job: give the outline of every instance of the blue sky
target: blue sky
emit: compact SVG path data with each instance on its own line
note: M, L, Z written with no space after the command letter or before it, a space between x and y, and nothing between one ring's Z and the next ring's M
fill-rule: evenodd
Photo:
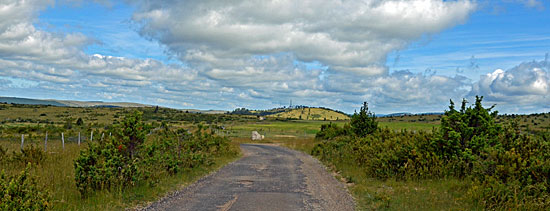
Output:
M301 2L236 1L232 3L211 1L105 1L82 1L76 0L25 2L11 0L4 3L7 8L0 18L0 95L49 99L126 101L181 108L216 109L231 110L238 107L264 109L287 104L291 98L295 104L330 107L350 113L367 100L376 113L409 112L439 112L446 108L449 98L457 101L483 94L488 104L497 104L497 109L505 113L550 112L550 63L544 61L550 51L550 2L530 0L482 1L403 0L342 2L328 0L320 4ZM20 16L10 14L19 11Z

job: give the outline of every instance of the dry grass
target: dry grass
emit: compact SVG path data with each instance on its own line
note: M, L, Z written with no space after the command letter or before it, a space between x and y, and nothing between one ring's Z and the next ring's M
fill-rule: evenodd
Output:
M271 115L268 115L268 117L273 118L290 119L313 120L329 120L333 121L338 120L349 120L350 118L346 115L333 111L325 109L319 108L299 108L288 111Z
M74 178L74 160L79 154L80 150L86 147L85 143L80 146L75 143L66 143L64 151L61 144L58 140L57 142L48 142L48 150L45 161L41 164L34 166L31 171L31 175L36 177L38 186L47 191L52 195L53 210L119 210L129 207L141 205L149 201L155 201L169 192L174 191L193 182L212 171L234 160L239 156L223 155L225 156L215 158L215 164L212 166L201 167L187 170L176 175L164 178L157 184L153 187L147 184L138 184L137 186L124 190L101 191L87 198L81 198L80 194L77 189ZM25 164L18 162L12 162L8 163L0 163L0 169L9 175L15 174L25 169ZM0 146L8 149L10 154L14 151L18 151L20 147L20 142L8 141L0 141ZM38 147L43 147L43 143L31 143ZM237 144L233 143L232 148L238 148Z
M14 120L17 122L22 122L35 124L41 121L53 122L55 124L64 124L67 119L72 119L74 123L78 118L82 118L85 124L93 123L98 124L111 124L117 115L134 108L107 108L103 107L89 108L63 107L49 106L29 106L21 107L8 104L1 104L2 108L0 111L0 119L6 126L6 123L10 123L9 125L22 125L16 123L11 123Z

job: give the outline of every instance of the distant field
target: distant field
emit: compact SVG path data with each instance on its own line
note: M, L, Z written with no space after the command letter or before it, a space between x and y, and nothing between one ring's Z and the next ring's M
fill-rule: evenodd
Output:
M82 118L85 124L91 123L98 124L109 124L118 118L120 114L131 109L132 108L108 108L104 107L90 108L63 107L34 105L22 105L0 104L0 121L3 125L13 123L34 123L63 124L68 120L76 121L78 118Z
M409 122L379 122L379 127L384 128L388 128L392 130L403 130L403 129L415 131L421 131L419 130L427 131L431 131L434 127L437 128L439 127L439 124L429 123Z
M268 117L275 118L284 118L291 119L308 120L349 120L349 118L347 115L334 111L326 109L320 108L299 108L276 114L268 115Z
M252 131L258 131L260 134L265 135L266 138L280 138L284 137L288 138L305 137L314 137L319 130L322 124L328 124L330 121L316 121L294 120L290 120L288 121L269 121L249 122L242 124L238 124L231 126L227 128L230 132L230 136L237 137L250 137ZM340 126L346 123L348 121L332 121L332 123L340 125Z
M385 117L377 118L381 126L386 127L386 126L392 129L399 129L406 128L412 130L430 130L434 126L439 125L441 121L442 115L405 115L407 116ZM500 123L505 123L509 122L516 121L523 130L528 131L546 131L550 130L550 113L539 113L541 114L517 115L499 115L496 121Z
M332 123L342 126L350 121L322 121L290 120L288 121L267 121L249 122L233 125L226 128L230 132L228 135L232 137L251 138L251 131L257 131L269 139L292 138L306 138L315 137L315 135L320 129L321 125ZM431 131L435 127L439 127L440 124L415 122L379 122L379 126L382 128L388 128L392 130L404 130L402 129L417 131L423 130L426 131Z

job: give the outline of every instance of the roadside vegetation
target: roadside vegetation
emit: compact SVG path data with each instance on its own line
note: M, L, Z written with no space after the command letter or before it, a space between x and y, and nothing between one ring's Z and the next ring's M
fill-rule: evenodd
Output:
M83 117L58 124L38 123L30 124L4 123L0 128L1 133L0 140L0 210L117 210L142 204L143 202L156 200L171 191L176 190L235 159L239 156L239 148L228 139L217 135L215 127L201 125L208 121L213 122L220 116L206 117L200 114L184 114L200 122L191 122L176 124L171 124L166 121L143 120L144 114L139 109L125 110L124 115L112 124L99 127L94 123L87 124ZM83 135L80 146L74 137L81 130ZM49 133L49 141L45 142L45 132ZM58 134L64 132L64 144ZM93 138L87 137L92 131L97 135ZM24 144L19 140L24 133ZM152 107L150 113L155 112Z
M369 111L365 103L360 112L353 115L350 123L341 127L333 124L323 125L315 138L322 141L313 148L311 153L335 168L348 181L356 184L352 189L358 200L360 208L369 209L496 209L543 210L550 208L550 133L531 134L521 130L516 121L497 123L497 112L482 106L482 97L477 97L475 103L468 107L467 102L463 101L460 109L456 109L452 100L449 109L442 115L440 127L430 132L403 130L397 131L379 127L375 116ZM426 187L431 187L447 193L437 196L438 191L433 191L435 200L422 200L412 203L399 192L412 192L411 199L429 198L430 192ZM444 200L437 200L443 196L455 196ZM454 203L445 206L445 201Z

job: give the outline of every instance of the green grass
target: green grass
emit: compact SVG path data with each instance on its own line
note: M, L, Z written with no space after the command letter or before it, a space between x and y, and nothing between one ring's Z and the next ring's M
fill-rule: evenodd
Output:
M283 118L281 119L288 118L292 119L315 120L347 120L351 119L347 115L334 111L322 108L298 108L287 111L275 114L269 115L266 117L271 118Z
M457 179L426 180L410 181L382 180L366 177L363 170L354 165L344 164L340 163L330 167L337 170L339 174L338 178L350 183L349 187L350 191L354 196L358 210L481 210L481 208L465 198L469 185L467 182Z
M384 128L388 128L392 130L401 130L405 129L411 131L419 131L421 130L426 131L430 131L434 128L440 127L438 126L440 125L431 123L411 122L379 122L379 127Z
M252 131L258 131L260 134L265 135L266 138L271 138L278 139L276 138L294 137L299 138L314 137L319 130L322 124L327 124L331 121L314 121L296 120L291 121L270 121L250 122L246 122L242 124L238 124L227 127L230 132L230 137L250 137ZM348 121L333 121L331 122L341 126Z
M315 137L315 135L320 129L321 125L332 123L341 126L350 121L318 121L296 120L290 121L268 121L246 122L229 126L226 128L230 131L228 136L233 137L246 138L250 138L252 131L256 131L265 136L266 139L281 140L288 138L302 139ZM379 122L379 126L383 128L387 127L393 130L400 130L404 129L417 131L422 130L427 131L431 131L434 127L438 127L438 125L430 123L412 122Z

